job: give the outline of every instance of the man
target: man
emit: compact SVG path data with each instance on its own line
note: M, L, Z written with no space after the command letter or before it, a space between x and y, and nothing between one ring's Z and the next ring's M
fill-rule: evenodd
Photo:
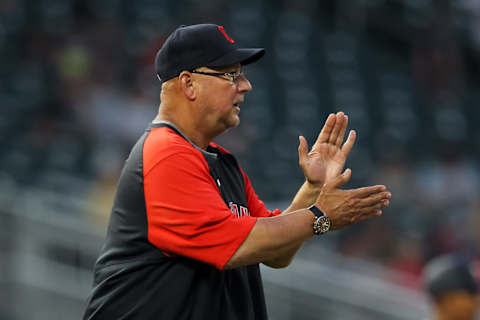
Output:
M458 257L450 255L444 255L436 258L429 262L425 268L424 273L426 291L432 299L433 303L433 320L474 320L479 306L478 286L472 274L468 262Z
M355 139L355 132L351 131L342 146L348 119L343 113L331 114L310 153L305 139L300 137L299 160L307 179L286 210L269 211L258 198L247 176L230 152L211 142L215 137L239 124L240 106L252 85L242 73L242 67L263 57L264 49L240 49L222 26L205 24L179 27L171 34L157 54L156 71L162 83L161 102L157 117L134 147L122 171L108 229L106 241L95 267L94 286L84 319L267 319L259 262L278 269L287 266L303 242L314 235L341 228L356 222L379 216L391 196L384 186L374 186L351 190L338 189L350 179L350 169L341 172Z

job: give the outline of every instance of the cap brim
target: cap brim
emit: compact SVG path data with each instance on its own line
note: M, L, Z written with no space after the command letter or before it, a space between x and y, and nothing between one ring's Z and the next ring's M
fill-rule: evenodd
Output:
M255 62L261 58L265 53L265 49L261 48L240 48L234 50L219 58L211 62L210 62L205 66L210 67L220 67L232 65L239 63L242 65L246 65Z

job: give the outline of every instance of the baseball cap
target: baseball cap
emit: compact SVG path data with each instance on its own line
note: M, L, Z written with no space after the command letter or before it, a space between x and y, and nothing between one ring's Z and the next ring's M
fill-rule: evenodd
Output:
M172 32L156 55L155 62L155 67L157 75L162 82L166 81L177 76L184 70L193 70L203 66L215 68L236 64L246 65L254 62L258 60L266 53L264 48L239 48L236 43L226 32L223 26L212 24L199 24L187 26L182 25Z
M450 292L462 290L474 295L478 293L478 285L471 271L468 261L459 256L449 255L445 255L436 258L429 262L424 271L425 285L427 292L436 299Z

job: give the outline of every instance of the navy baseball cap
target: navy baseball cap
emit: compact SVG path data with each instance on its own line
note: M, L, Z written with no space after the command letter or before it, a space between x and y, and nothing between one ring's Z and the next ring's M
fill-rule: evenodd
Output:
M155 62L155 67L157 75L162 83L177 76L184 70L190 71L203 66L208 67L215 68L227 66L239 63L245 65L252 63L258 60L265 54L265 48L239 48L235 42L226 32L222 26L214 24L196 24L198 25L182 26L178 27L167 39L156 55Z
M434 259L428 263L424 271L424 283L427 291L433 298L438 299L445 294L455 291L462 290L474 295L478 294L478 285L472 273L470 265L468 261L461 257L450 255L445 255Z

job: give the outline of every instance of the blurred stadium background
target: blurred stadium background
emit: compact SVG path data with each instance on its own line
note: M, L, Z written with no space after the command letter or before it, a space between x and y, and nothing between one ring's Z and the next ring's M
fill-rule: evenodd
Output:
M262 269L271 319L422 319L428 314L429 304L422 292L421 275L425 262L441 253L458 252L478 261L480 237L479 165L480 147L480 0L321 0L246 1L154 0L1 0L0 5L0 311L0 319L80 319L92 281L92 267L101 246L118 175L130 148L157 112L160 86L153 73L153 56L168 34L180 24L211 22L224 25L230 36L243 45L266 47L267 57L246 72L254 87L242 109L240 126L217 140L236 154L259 194L271 207L285 208L304 178L297 165L298 134L305 135L312 142L329 112L344 110L360 136L347 164L354 171L350 187L380 183L388 185L394 196L383 217L308 242L290 267L284 270Z

